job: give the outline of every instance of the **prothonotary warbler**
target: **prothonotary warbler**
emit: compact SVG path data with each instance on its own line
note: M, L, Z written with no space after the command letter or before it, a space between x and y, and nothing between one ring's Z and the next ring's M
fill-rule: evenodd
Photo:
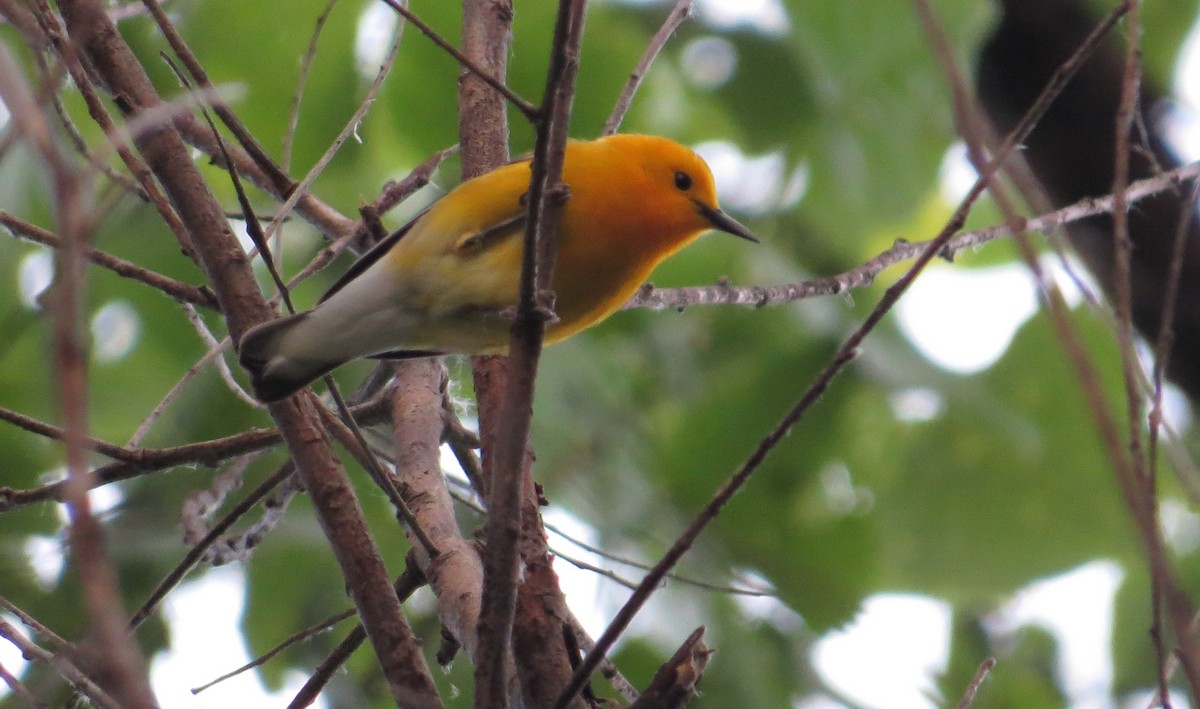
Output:
M353 265L312 310L258 325L244 333L239 346L241 363L249 370L255 395L267 402L284 398L335 367L358 357L401 358L453 353L492 354L507 352L511 322L518 295L530 161L518 161L461 184L408 224L378 244ZM557 320L548 324L546 343L558 342L608 317L636 292L657 264L711 228L757 242L751 232L719 209L711 170L695 152L669 139L643 135L615 135L591 141L570 141L566 148L562 177L570 192L562 212L553 284Z

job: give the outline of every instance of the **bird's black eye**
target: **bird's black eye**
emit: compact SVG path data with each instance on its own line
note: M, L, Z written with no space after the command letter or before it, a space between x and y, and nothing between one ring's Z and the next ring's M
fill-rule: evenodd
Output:
M692 186L693 182L691 177L686 173L678 170L674 175L675 186L682 191L688 191Z

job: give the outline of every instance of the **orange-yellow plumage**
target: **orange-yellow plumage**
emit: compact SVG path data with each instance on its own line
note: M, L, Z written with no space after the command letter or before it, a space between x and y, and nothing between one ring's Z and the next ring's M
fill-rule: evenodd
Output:
M503 353L508 347L511 312L517 301L530 168L528 160L510 164L460 185L410 224L364 256L313 310L251 328L240 341L240 359L250 371L256 393L267 402L287 396L321 374L349 360L365 356L416 356L440 353ZM547 343L562 340L607 317L631 297L657 264L704 232L715 228L753 240L749 232L718 209L711 171L693 151L668 139L641 135L622 135L567 144L562 177L571 192L561 216L553 286L557 319L547 327Z

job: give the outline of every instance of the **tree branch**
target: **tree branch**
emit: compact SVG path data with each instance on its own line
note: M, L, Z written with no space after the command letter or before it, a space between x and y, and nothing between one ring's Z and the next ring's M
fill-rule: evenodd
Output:
M448 629L474 663L479 649L477 627L479 622L483 569L476 546L461 536L440 462L440 445L443 431L442 404L447 375L439 358L401 362L396 373L396 392L393 398L393 421L395 441L395 468L401 494L438 551L435 558L414 542L412 555L434 592L437 600L438 616L444 628Z
M397 703L406 707L441 706L418 646L408 627L349 481L322 431L311 401L304 397L294 397L269 408L291 450L317 512L317 516L341 566L347 584ZM196 243L197 254L210 279L235 340L251 325L269 319L271 313L255 282L248 259L231 232L222 211L172 126L163 125L138 133L134 142L160 181ZM120 109L130 119L161 104L144 71L95 0L72 0L60 3L72 37L87 55L119 100Z
M814 297L840 294L849 290L871 285L877 276L889 267L917 257L929 247L933 240L911 242L899 239L892 247L862 264L841 274L788 284L761 286L734 286L723 280L716 285L675 288L660 288L647 283L622 308L681 309L692 306L717 305L738 305L750 307L763 307ZM950 260L962 250L974 248L994 240L1032 232L1052 233L1064 227L1113 210L1116 197L1109 195L1086 199L1035 218L1025 218L959 234L948 241L938 252L938 256ZM1128 203L1132 204L1194 183L1200 175L1200 161L1130 184L1124 194Z
M385 0L386 3L415 26L440 48L449 54L475 76L514 105L531 121L537 120L538 109L514 92L503 81L503 72L495 74L489 71L489 67L476 62L469 51L461 52L454 47L398 0ZM509 20L511 20L511 6L509 6L508 13ZM495 3L499 7L507 3Z
M704 643L705 626L701 626L693 632L667 662L663 664L645 691L628 709L677 709L684 706L698 692L697 688L710 657L714 651Z
M91 471L86 479L89 489L124 480L146 473L160 471L182 465L197 464L212 468L227 459L277 445L283 440L278 428L252 430L230 436L168 448L147 448L129 449L94 439L88 440L93 449L119 461ZM65 483L60 481L25 490L0 487L0 513L38 502L63 501ZM33 432L61 441L61 429L0 407L0 419L12 421ZM384 401L376 400L352 408L361 425L370 425L386 419L388 412Z
M311 705L326 685L367 637L362 625L358 624L347 636L316 669L313 674L289 704L287 709L298 709ZM424 580L416 566L410 563L395 583L395 595L403 602L423 584Z
M481 175L508 162L508 124L504 98L481 77L486 74L503 81L507 73L513 11L511 0L463 0L462 54L481 68L481 72L468 72L461 79L459 85L459 129L463 181ZM505 385L507 360L499 356L472 358L472 370L477 402L484 472L477 480L486 482L490 471L497 428L501 420L500 408ZM520 690L512 663L503 663L503 691L491 701L503 703L505 696L512 703L520 701ZM480 686L478 673L482 661L481 650L472 653L476 671L476 707L485 706L486 699ZM484 621L481 617L477 634L482 634ZM486 496L486 488L479 488L479 495Z
M534 381L548 317L552 317L552 287L559 221L566 194L561 177L584 19L585 0L561 0L546 87L541 107L528 196L528 216L524 242L519 296L510 345L508 376L496 437L495 455L489 479L484 588L480 628L481 653L476 668L476 707L504 707L505 667L512 633L520 559L518 544L524 529L536 524L536 496L531 507L522 505L522 489L532 490L526 451L532 413ZM562 678L553 666L540 665L528 655L518 656L517 664L527 702L544 707L569 675L564 647L560 653L535 653L541 660L562 663ZM542 648L550 639L536 628L527 628L540 636ZM526 636L522 647L531 652L534 646ZM554 639L561 646L561 630Z
M692 521L621 609L573 675L572 682L558 701L561 708L580 690L603 656L627 627L637 613L657 588L666 574L690 548L698 536L745 483L766 457L812 406L835 378L857 355L862 342L891 309L920 273L962 227L971 209L999 169L1008 162L1014 150L1029 134L1065 84L1121 16L1124 6L1119 6L1092 33L1071 59L1063 64L1047 84L1037 99L993 154L992 161L979 169L979 176L943 229L902 276L889 287L859 328L846 339L800 399L767 436L763 438L743 464L726 482Z
M53 318L53 361L64 425L63 430L67 475L64 494L69 520L68 536L71 564L78 572L84 605L90 621L88 641L79 655L100 683L120 704L135 709L156 707L141 651L124 631L126 614L120 596L117 576L106 546L103 530L93 514L86 484L88 436L86 343L80 323L80 309L86 286L84 250L93 230L91 183L60 154L50 134L49 123L6 46L0 45L0 99L5 103L19 131L47 168L53 191L56 225L62 236L62 247L55 252L55 286L49 307Z
M126 705L118 701L94 682L74 664L61 654L51 653L25 637L12 625L0 617L0 635L19 649L24 657L47 664L68 682L73 688L104 709L123 709Z
M691 16L693 0L677 0L662 25L652 38L635 68L631 74L603 128L602 135L611 135L617 132L632 102L634 95L640 87L651 65L679 26Z
M132 262L102 252L89 245L83 247L83 256L90 261L123 277L140 282L164 293L172 298L216 311L219 306L211 292L144 268ZM25 239L57 250L63 248L63 242L58 236L47 230L18 218L4 210L0 210L0 223L19 239Z
M258 166L269 178L274 189L281 194L290 194L296 185L272 159L227 104L218 97L212 101L214 110ZM214 87L200 63L176 30L157 0L143 0L144 5L152 16L165 38L200 88L211 92L215 95Z

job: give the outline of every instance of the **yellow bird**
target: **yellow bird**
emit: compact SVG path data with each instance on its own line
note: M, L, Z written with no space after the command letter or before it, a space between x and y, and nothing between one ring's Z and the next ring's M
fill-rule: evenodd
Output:
M508 350L511 320L518 298L530 162L524 159L461 184L404 227L381 242L354 264L312 310L261 324L247 331L239 342L239 360L250 373L255 394L266 403L289 396L323 374L357 357L404 358L453 353L500 354ZM566 148L562 177L571 194L562 211L553 284L557 320L548 325L546 343L558 342L608 317L635 293L657 264L711 228L757 242L751 232L719 209L710 168L693 150L665 138L642 135L615 135L591 141L570 141Z

